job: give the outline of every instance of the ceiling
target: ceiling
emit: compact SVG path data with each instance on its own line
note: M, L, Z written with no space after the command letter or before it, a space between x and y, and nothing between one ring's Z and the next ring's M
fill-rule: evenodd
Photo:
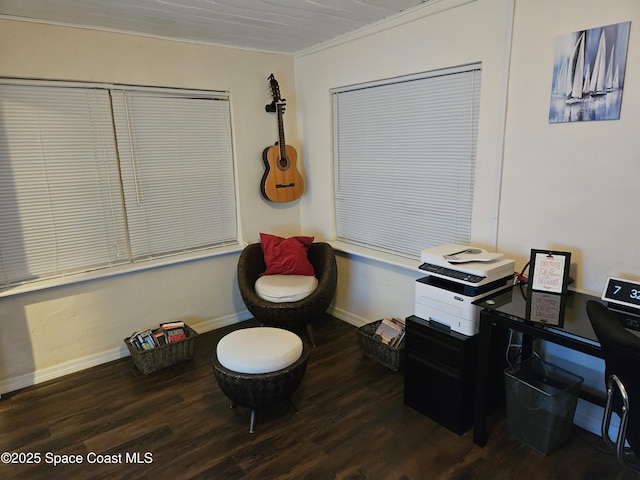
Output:
M0 15L14 18L159 37L256 50L283 53L294 53L322 43L426 2L434 2L439 0L78 0L0 0Z

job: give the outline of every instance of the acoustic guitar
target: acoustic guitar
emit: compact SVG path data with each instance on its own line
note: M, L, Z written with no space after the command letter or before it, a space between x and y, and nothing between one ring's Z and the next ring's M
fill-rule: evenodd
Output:
M263 152L263 160L265 168L261 183L261 192L264 198L273 202L290 202L300 197L304 188L303 179L296 166L297 158L297 152L292 146L286 145L283 124L283 116L286 104L280 95L279 84L272 73L269 79L273 102L265 107L267 111L277 113L279 140L275 145L265 148Z

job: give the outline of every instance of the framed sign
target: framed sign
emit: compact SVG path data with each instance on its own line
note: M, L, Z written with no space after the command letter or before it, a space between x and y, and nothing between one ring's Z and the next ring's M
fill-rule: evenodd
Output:
M569 280L569 273L571 253L545 250L531 249L530 266L528 286L531 290L558 293L566 293Z

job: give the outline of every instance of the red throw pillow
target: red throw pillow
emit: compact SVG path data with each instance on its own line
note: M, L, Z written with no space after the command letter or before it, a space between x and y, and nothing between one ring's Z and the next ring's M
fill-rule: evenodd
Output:
M314 269L308 259L307 252L309 247L313 241L315 237L301 236L291 237L287 239L270 234L260 233L260 240L266 266L266 271L261 275L286 274L291 274L313 276L315 275Z

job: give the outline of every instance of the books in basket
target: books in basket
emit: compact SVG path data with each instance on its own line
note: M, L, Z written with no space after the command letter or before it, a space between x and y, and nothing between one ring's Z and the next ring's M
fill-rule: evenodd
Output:
M148 329L133 333L129 339L130 344L139 350L148 350L187 339L187 336L184 322L180 321L170 322L160 324L158 328L154 329Z
M403 321L394 317L392 318L384 318L380 323L374 335L374 338L378 338L383 343L397 349L405 335L405 325Z

